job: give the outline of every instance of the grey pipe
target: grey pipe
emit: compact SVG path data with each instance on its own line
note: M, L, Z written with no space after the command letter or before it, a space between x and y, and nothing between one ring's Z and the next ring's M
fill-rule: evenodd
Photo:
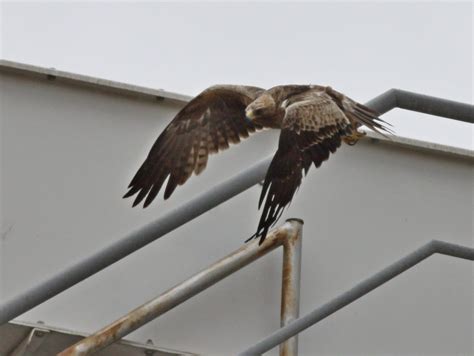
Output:
M375 274L359 283L349 290L345 292L318 308L273 333L239 354L240 356L259 355L270 350L283 342L320 321L356 300L427 258L433 254L438 253L470 260L474 260L474 248L462 246L446 242L433 240Z
M396 99L396 106L400 108L423 113L439 116L469 123L474 123L474 106L467 104L453 101L429 96L415 93L398 89L395 89Z

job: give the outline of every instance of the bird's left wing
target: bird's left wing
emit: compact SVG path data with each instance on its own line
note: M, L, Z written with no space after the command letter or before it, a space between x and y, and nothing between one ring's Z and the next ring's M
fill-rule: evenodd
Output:
M278 220L286 206L290 203L302 180L303 171L307 172L313 162L317 168L324 161L328 159L330 153L334 153L341 144L341 137L350 134L351 124L348 118L329 95L322 91L315 91L304 95L300 95L287 106L277 151L273 158L266 175L259 201L259 209L265 199L262 213L256 233L251 238L260 237L260 244L264 240L269 230Z
M176 187L185 183L193 173L198 174L205 169L209 155L228 148L230 143L237 143L262 127L245 118L245 108L264 90L256 87L229 85L217 85L207 89L189 102L176 116L156 140L146 159L133 178L129 186L129 191L125 194L124 198L132 196L137 193L133 206L145 199L144 207L148 206L159 192L163 184L167 181L164 197L166 199L171 195Z

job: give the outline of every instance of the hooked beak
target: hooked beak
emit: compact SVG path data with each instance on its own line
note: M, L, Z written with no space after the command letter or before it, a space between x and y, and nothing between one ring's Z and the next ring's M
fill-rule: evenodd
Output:
M254 113L251 109L247 109L245 112L246 120L247 121L252 124L255 117Z

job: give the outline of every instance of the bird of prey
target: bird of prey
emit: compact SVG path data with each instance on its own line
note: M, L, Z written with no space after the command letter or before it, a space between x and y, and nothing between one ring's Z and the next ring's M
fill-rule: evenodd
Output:
M264 201L263 210L256 232L251 238L259 238L263 242L269 230L277 221L285 208L291 201L302 180L303 171L306 175L312 163L318 168L340 146L342 141L350 145L355 144L364 133L357 130L362 124L379 133L390 132L375 111L351 99L327 86L311 85L284 85L265 90L257 87L233 85L215 85L205 90L183 107L156 140L147 157L129 184L129 189L124 198L137 194L133 206L144 200L144 208L151 203L167 180L163 199L168 199L178 185L183 185L193 173L200 174L206 167L209 155L227 149L230 144L236 144L251 134L263 129L280 129L279 144L265 177L258 205L259 209Z

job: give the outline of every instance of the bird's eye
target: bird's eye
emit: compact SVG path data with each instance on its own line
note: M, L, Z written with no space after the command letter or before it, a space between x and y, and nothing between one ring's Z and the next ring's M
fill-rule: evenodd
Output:
M263 110L262 108L258 108L260 109L255 109L254 112L257 116L258 115L262 114Z

